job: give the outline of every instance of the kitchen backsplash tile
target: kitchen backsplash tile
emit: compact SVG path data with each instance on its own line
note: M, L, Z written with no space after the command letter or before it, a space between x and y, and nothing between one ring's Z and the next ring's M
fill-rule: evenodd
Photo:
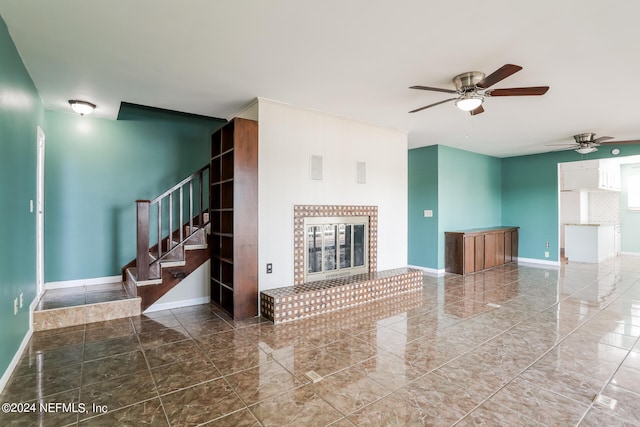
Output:
M620 193L614 192L589 192L589 223L610 224L614 224L619 223L619 219L620 205L619 201L620 197Z

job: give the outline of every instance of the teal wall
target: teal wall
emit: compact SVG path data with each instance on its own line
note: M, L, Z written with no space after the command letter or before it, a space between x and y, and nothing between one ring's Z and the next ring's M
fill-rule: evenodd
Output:
M409 237L408 264L434 269L444 269L444 232L471 228L501 225L501 159L439 145L425 147L409 150ZM434 218L423 218L424 209L433 209Z
M418 266L433 268L437 267L438 245L438 220L439 216L438 201L438 146L430 146L409 150L408 159L408 264ZM433 217L425 218L423 214L423 210L433 210Z
M570 150L566 151L514 157L500 159L439 145L409 150L409 173L408 264L434 269L444 269L444 231L501 225L520 226L519 243L519 257L547 261L559 261L558 211L558 163L613 157L610 152L615 145L600 148L597 152L582 156ZM640 253L640 238L640 214L622 212L620 217L623 224L622 251ZM623 156L640 155L640 145L619 145ZM422 218L423 209L434 209L434 218ZM637 170L626 167L627 174ZM544 253L548 250L551 255L546 259ZM626 203L626 197L620 202Z
M507 158L502 159L502 220L504 224L520 226L519 243L519 257L550 261L559 261L558 210L558 163L613 157L609 152L616 145L612 145L607 147L603 147L598 151L585 156L580 155L571 150L565 151ZM640 154L640 145L619 146L624 156ZM549 241L550 258L544 258L545 245Z
M502 217L504 224L519 226L519 257L554 261L558 261L558 200L559 196L557 166L559 153L550 153L541 155L521 156L503 159L502 194L503 198ZM544 258L544 253L548 250L550 254L550 258ZM549 249L545 248L549 241Z
M120 268L135 257L135 200L140 199L152 199L209 162L210 153L210 134L224 124L224 120L195 118L190 121L180 114L178 120L172 121L166 117L159 121L137 115L136 120L114 121L66 113L47 111L47 134L45 183L45 282L52 282L120 275Z
M640 212L627 211L628 183L629 176L640 176L640 165L635 165L622 165L621 169L622 177L622 188L620 200L620 221L622 228L622 234L621 251L640 254Z
M37 294L35 266L36 244L36 214L29 211L30 200L36 200L36 145L37 125L46 130L43 105L34 84L25 68L5 25L0 17L0 234L2 242L0 249L0 374L4 374L29 328L29 306ZM24 293L24 305L14 317L13 302L20 293Z
M438 156L439 169L438 178L438 196L439 200L438 269L444 269L444 232L482 227L488 227L502 225L501 214L501 159L439 145Z

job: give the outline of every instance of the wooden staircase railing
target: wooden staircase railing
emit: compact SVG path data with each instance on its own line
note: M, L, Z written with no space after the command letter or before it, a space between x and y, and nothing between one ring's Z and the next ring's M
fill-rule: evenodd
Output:
M206 192L207 199L205 204L205 187L208 191L209 173L208 164L152 200L136 200L137 212L136 253L137 281L141 282L149 279L151 268L170 255L173 249L181 245L208 222L208 218L205 219L208 208L208 192ZM151 226L155 226L156 240L150 248ZM184 215L188 215L188 223L184 220ZM194 220L197 220L197 227L194 227ZM149 251L154 250L153 257ZM177 196L178 202L174 201Z

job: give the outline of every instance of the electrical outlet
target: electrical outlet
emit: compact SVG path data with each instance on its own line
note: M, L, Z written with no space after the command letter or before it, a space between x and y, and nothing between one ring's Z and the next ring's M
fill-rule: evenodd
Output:
M18 298L15 298L14 301L14 315L17 315L18 311Z
M19 300L19 307L22 308L24 304L24 297L23 293L20 293Z
M549 258L550 254L549 251L545 251L544 256L546 257L544 258Z
M266 272L267 274L271 274L273 272L272 263L267 263L266 268Z

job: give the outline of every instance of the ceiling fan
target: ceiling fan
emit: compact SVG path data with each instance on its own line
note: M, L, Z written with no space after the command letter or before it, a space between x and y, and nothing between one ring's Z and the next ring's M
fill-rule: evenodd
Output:
M548 146L556 146L560 145L566 147L559 150L560 151L571 149L581 154L586 154L597 151L599 146L606 144L616 145L623 144L640 144L640 140L633 140L611 141L615 137L606 136L595 138L595 133L583 133L572 136L576 142L572 143L552 144L548 144Z
M493 89L488 88L517 72L521 70L521 66L510 64L506 64L486 77L484 73L477 71L468 72L455 76L453 80L456 90L438 88L423 86L411 86L410 89L415 89L449 93L458 95L455 97L451 98L418 108L408 113L413 113L451 101L455 101L456 106L463 111L469 111L471 115L476 115L485 111L482 105L485 97L508 96L521 96L544 95L548 90L549 86L542 86L515 88Z

